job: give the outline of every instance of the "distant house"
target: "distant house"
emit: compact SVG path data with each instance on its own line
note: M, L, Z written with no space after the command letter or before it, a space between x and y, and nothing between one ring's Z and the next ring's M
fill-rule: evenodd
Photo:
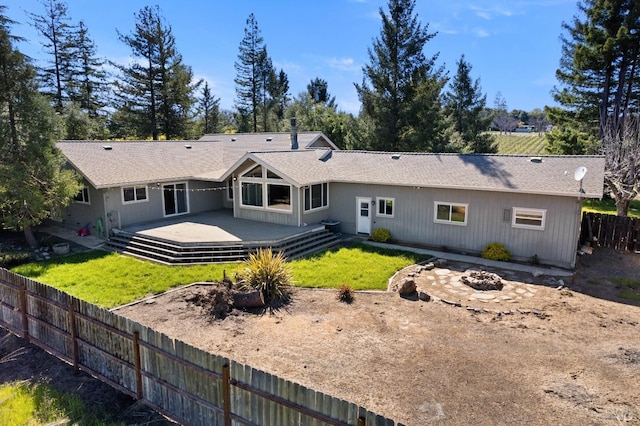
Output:
M601 198L603 191L604 158L599 156L556 156L474 155L340 151L324 134L303 132L298 134L278 133L261 134L207 135L198 141L138 142L115 142L61 141L58 146L71 164L84 176L85 187L65 214L57 220L72 227L100 222L106 238L113 230L140 223L220 210L232 211L234 218L299 227L326 221L339 222L342 233L367 235L379 227L390 229L394 240L478 254L486 244L496 241L504 243L516 259L526 260L535 255L544 263L564 267L574 267L582 204L584 198ZM585 166L588 171L580 183L574 179L574 170Z

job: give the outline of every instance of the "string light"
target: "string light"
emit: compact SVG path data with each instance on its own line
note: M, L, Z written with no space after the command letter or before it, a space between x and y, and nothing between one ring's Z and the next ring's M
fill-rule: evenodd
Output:
M178 192L202 192L219 191L223 191L228 189L228 187L220 187L206 188L186 189L168 188L164 188L161 186L149 186L150 189L155 190L169 191Z

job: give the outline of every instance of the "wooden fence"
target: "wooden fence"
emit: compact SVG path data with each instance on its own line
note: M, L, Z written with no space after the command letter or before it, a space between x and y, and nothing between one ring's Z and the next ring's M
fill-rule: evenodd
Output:
M67 362L121 391L143 402L169 418L182 424L197 425L359 425L394 426L394 421L375 414L364 408L228 359L205 352L109 311L73 297L54 288L0 268L0 325Z
M594 246L613 248L621 251L640 252L640 219L596 213L585 212L582 217L581 236L580 241L583 243L588 243Z

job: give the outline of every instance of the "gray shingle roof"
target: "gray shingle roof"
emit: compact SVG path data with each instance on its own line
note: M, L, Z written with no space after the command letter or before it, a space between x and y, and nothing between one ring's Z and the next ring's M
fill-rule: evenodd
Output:
M216 181L240 158L248 152L257 151L291 149L290 133L263 133L261 134L221 134L205 135L200 141L163 141L159 142L143 141L62 141L56 144L72 165L84 175L92 185L98 188L179 180L191 178ZM300 150L309 147L336 147L321 132L301 132L297 134ZM103 146L111 146L111 150L105 150Z
M132 142L78 141L62 141L57 145L73 166L77 169L97 188L102 188L191 179L221 181L225 179L248 158L266 165L297 186L327 181L409 186L483 190L571 196L577 195L580 185L574 179L574 170L583 165L588 171L583 181L584 196L600 198L603 192L604 158L600 156L543 156L539 162L532 162L530 156L506 155L472 155L405 153L396 154L380 152L327 150L305 148L334 146L320 133L301 132L298 136L300 150L291 151L289 133L225 135L206 135L200 141ZM110 150L103 149L107 145L112 146Z
M603 192L604 156L548 156L536 157L516 155L469 155L447 154L403 153L398 154L360 151L335 151L330 153L330 159L320 160L324 153L320 151L301 151L296 153L286 152L253 153L248 156L270 167L298 185L306 185L324 181L381 184L421 187L431 187L512 192L569 196L577 195L581 185L573 177L577 167L584 166L588 170L583 180L584 196L600 198Z

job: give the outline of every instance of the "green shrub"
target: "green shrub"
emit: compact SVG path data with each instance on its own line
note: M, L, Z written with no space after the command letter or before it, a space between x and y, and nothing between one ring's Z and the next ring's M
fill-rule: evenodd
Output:
M7 269L29 262L31 257L29 253L25 252L17 252L1 253L0 251L0 267L7 268Z
M482 252L482 257L487 259L499 261L510 261L512 257L508 249L501 243L497 242L494 242L486 245Z
M389 241L391 238L391 233L388 229L382 228L378 228L373 231L371 235L371 239L376 242L380 242L384 243Z
M251 253L249 257L245 262L246 267L244 275L245 280L244 285L249 288L262 291L262 292L267 303L287 299L286 286L290 285L291 281L291 274L285 257L281 251L274 254L271 248L264 249L260 248L256 253Z
M352 287L348 285L344 284L339 287L337 296L339 301L349 304L353 303L355 299L355 293Z

